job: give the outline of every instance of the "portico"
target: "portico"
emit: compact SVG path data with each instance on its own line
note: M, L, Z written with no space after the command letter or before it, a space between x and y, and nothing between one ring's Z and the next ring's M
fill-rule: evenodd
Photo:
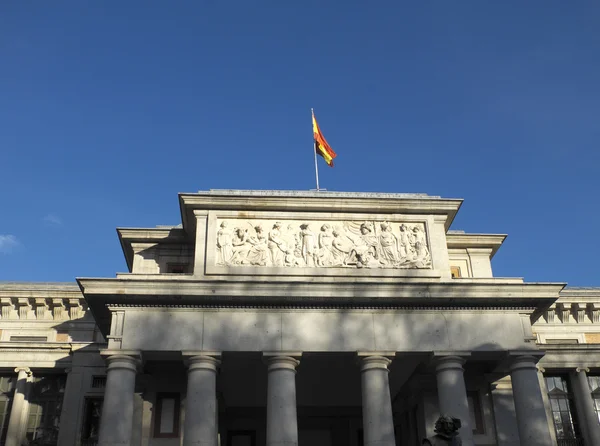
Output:
M157 396L182 394L182 416L177 431L183 438L184 444L218 445L229 444L229 437L247 437L251 444L285 445L292 444L318 444L389 445L402 444L401 425L402 416L392 401L406 390L409 375L437 380L437 404L450 412L469 420L464 368L468 364L463 357L442 355L393 355L389 352L366 352L338 354L286 352L257 354L206 352L185 352L182 361L147 360L146 367L147 398L159 409ZM129 351L127 356L120 353L108 356L109 366L103 420L110 420L109 440L105 444L126 444L141 420L134 420L134 390L126 376L138 362L139 352ZM539 387L519 387L523 397L515 397L517 411L528 411L526 427L535 425L536 414L531 415L531 401L543 400ZM473 444L473 427L466 421L462 435L465 444ZM534 366L518 383L533 379L537 381L537 371ZM530 358L517 356L512 367L518 367ZM491 368L495 362L476 360L478 366L484 364ZM547 426L545 413L537 416ZM537 435L531 444L543 444ZM119 362L126 364L121 370L113 365ZM414 426L416 436L426 434ZM164 377L175 378L170 383Z
M471 446L495 436L489 389L500 378L512 376L519 434L528 446L551 444L536 363L543 354L538 349L530 325L557 297L564 284L525 283L520 279L493 278L489 261L505 236L447 232L461 201L420 195L280 193L228 191L180 195L183 227L118 230L130 270L114 279L78 279L81 290L109 346L102 354L108 366L100 439L100 445L125 445L141 434L143 444L255 446L338 445L390 446L409 443L432 434L434 420L443 412L461 419L463 444Z

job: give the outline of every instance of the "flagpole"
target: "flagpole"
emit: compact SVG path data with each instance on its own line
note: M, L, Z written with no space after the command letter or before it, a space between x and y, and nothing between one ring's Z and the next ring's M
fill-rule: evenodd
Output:
M316 191L320 191L319 184L318 165L317 160L316 145L316 141L314 141L313 144L314 159L315 163L316 181ZM314 111L312 107L311 109L311 113L313 121L314 119ZM314 130L313 132L313 140L314 138Z

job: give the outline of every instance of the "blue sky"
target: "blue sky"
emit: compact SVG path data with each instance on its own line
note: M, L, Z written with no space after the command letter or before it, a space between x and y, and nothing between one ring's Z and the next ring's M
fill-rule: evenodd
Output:
M600 118L600 3L592 1L446 1L424 2L187 0L166 1L6 1L0 2L0 281L71 281L76 277L112 277L126 268L114 228L180 224L177 193L218 188L307 190L315 187L310 110L314 106L322 131L338 155L333 170L320 161L321 187L337 191L421 192L466 200L452 228L475 232L506 233L510 236L494 259L494 275L523 277L528 281L565 281L574 286L600 286L599 262Z

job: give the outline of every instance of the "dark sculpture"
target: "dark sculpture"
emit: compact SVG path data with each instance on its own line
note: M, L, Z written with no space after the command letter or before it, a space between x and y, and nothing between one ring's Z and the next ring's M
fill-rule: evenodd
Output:
M447 415L442 415L436 422L434 432L437 434L432 437L422 440L422 445L431 446L462 446L462 440L460 439L458 430L461 426L461 420Z

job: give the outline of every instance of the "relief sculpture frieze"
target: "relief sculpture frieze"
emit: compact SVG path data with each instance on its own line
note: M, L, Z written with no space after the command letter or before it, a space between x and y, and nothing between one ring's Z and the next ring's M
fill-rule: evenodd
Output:
M381 222L369 221L281 221L250 219L219 219L216 237L216 265L222 266L295 267L328 268L365 268L420 269L431 268L431 258L424 223Z

